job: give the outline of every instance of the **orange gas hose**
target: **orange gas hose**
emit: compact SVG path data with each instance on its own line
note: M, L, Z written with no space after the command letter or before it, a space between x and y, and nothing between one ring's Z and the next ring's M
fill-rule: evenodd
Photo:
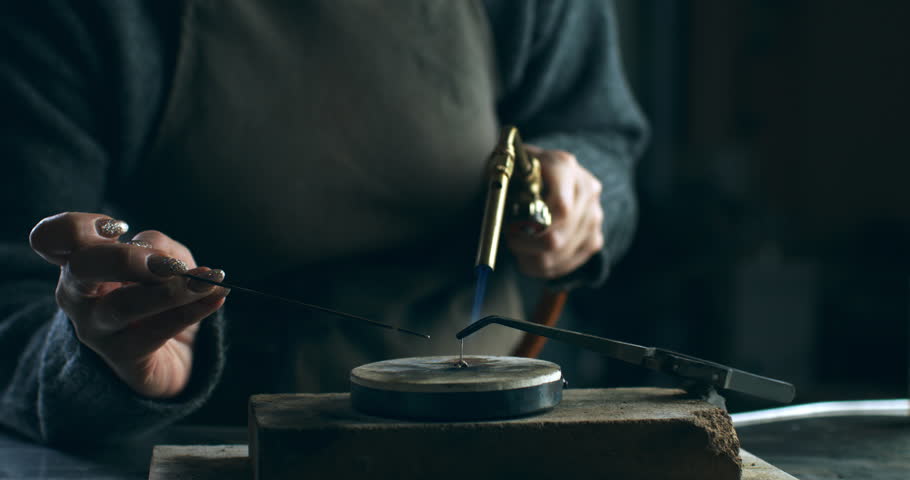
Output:
M545 288L541 293L530 320L535 323L542 324L548 326L555 326L562 312L567 300L568 291L552 291ZM548 338L526 333L520 342L513 351L512 355L520 357L535 358L539 355Z

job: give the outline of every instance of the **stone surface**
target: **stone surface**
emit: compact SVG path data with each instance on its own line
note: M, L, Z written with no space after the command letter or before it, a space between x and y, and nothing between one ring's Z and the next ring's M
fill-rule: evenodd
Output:
M910 416L856 416L846 417L810 418L773 423L753 425L737 428L745 447L802 480L858 479L871 480L910 480Z
M552 411L539 415L517 419L476 422L409 422L368 416L352 410L348 394L261 395L252 397L250 404L250 456L254 477L260 480L314 477L422 478L470 480L519 476L524 479L581 477L637 479L740 479L741 471L738 440L727 413L678 390L644 388L636 389L566 389L562 403Z

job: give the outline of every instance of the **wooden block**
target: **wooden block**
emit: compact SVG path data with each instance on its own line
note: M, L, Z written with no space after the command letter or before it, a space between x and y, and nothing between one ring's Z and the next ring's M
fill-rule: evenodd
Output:
M192 445L188 446L178 445L160 445L154 447L149 474L149 480L171 480L175 479L196 480L250 480L252 476L248 455L247 445L222 445L210 446Z
M249 464L247 445L243 445L195 445L191 446L165 445L156 446L153 452L150 469L149 480L252 480L252 474ZM795 478L744 450L739 450L743 465L742 480L796 480Z
M687 397L683 391L651 388L629 389L566 389L562 403L556 409L540 415L515 419L478 422L412 422L367 416L351 409L349 394L258 395L250 398L250 455L254 477L258 480L280 480L292 478L353 478L359 476L402 479L419 478L470 480L489 478L576 478L585 477L634 479L740 479L741 471L738 440L727 413L703 401Z
M246 445L158 445L152 453L152 463L149 469L149 480L250 480L254 477L249 462ZM796 480L796 478L744 450L740 450L739 455L743 462L743 473L742 480Z

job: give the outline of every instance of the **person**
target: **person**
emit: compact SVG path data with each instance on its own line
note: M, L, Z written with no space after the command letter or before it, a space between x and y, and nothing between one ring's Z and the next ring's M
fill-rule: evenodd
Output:
M541 164L554 224L539 237L511 233L490 287L488 312L521 316L514 269L562 288L599 285L630 242L636 219L632 167L646 140L646 125L623 77L612 4L601 1L508 1L294 2L97 0L93 2L7 2L0 17L0 152L4 160L0 192L0 346L1 424L40 442L63 443L145 432L187 417L206 422L243 421L247 395L264 391L344 391L351 366L391 357L456 353L452 334L467 324L471 298L473 257L482 210L484 166L501 124L516 124ZM433 341L406 338L285 307L181 277L184 271L223 280L224 270L200 265L223 266L236 282L432 334ZM473 337L469 349L484 354L505 354L518 338L510 332Z

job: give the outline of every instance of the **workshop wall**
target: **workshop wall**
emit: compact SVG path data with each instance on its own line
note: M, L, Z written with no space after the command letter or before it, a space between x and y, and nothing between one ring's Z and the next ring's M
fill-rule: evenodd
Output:
M734 0L723 2L623 0L617 1L630 80L653 126L653 141L638 170L642 220L635 245L603 289L576 295L577 328L624 340L671 348L797 383L798 401L907 396L910 317L910 145L906 140L910 110L910 43L905 29L910 22L910 3L898 1L871 2ZM576 385L637 384L664 381L581 353L567 372ZM732 409L766 406L734 398Z

